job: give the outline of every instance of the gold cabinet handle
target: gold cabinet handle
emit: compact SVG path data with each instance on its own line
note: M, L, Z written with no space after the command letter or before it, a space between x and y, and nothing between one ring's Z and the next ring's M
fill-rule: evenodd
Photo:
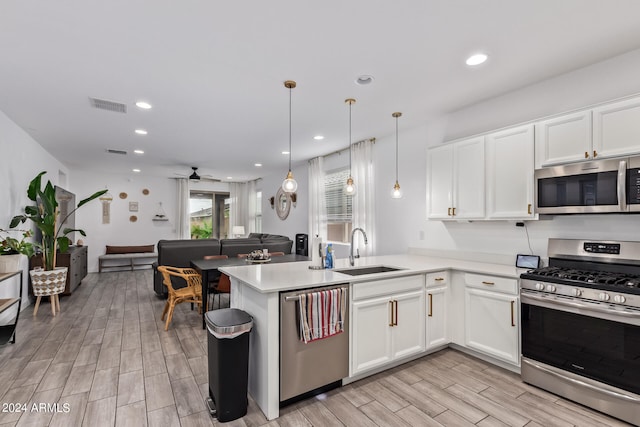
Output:
M514 313L514 309L515 301L511 301L511 326L513 327L517 326L515 324Z
M394 310L395 313L394 326L397 326L398 324L398 308L397 304L398 304L397 300L394 300L395 309Z
M389 326L392 327L394 326L393 320L394 316L393 311L394 313L394 309L393 300L391 300L390 302L389 300L390 314Z
M428 295L429 299L429 310L428 317L432 317L433 316L432 311L433 295L429 293Z
M596 150L594 150L593 153L593 157L596 158L597 156L598 155Z
M447 213L448 216L451 216L451 209L449 206Z
M433 280L438 281L442 281L445 279L441 277L438 277Z
M532 214L532 204L528 204L527 211L529 216L530 215Z
M585 159L588 159L589 158L589 154L588 151L585 151Z
M488 285L495 285L495 283L493 282L486 281L482 281L483 284Z
M455 216L456 215L455 211L456 209L454 206L452 209L452 216Z

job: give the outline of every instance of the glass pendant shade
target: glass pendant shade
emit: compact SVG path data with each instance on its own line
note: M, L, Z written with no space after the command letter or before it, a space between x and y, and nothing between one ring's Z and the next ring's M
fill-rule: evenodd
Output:
M397 180L392 191L392 198L397 199L402 198L402 192L399 184Z
M282 190L288 193L292 193L296 191L298 185L291 171L289 171L285 179L282 184Z
M288 173L285 179L282 184L282 188L284 192L288 193L292 193L296 191L298 185L293 176L291 169L291 147L292 143L291 122L291 114L292 110L291 103L291 90L297 86L296 82L291 80L284 81L284 85L289 91L289 168Z
M349 176L343 190L346 195L349 196L353 196L357 193L357 188L352 177L350 176Z

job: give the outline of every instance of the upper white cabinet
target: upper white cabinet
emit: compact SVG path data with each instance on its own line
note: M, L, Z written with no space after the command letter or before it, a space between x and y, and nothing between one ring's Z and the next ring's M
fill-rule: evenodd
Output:
M487 219L525 219L534 217L533 207L534 201L534 125L525 125L489 134L486 138L486 215Z
M617 157L640 153L640 98L634 98L598 106L592 109L564 115L541 121L536 124L536 168L553 165L592 160L602 158Z
M593 159L592 138L592 112L588 110L556 117L536 123L536 168L551 165Z
M634 154L640 152L640 98L634 98L601 106L593 109L593 148L598 157L613 157Z
M484 189L485 160L484 155L484 137L477 137L429 149L427 157L427 179L428 183L427 198L427 215L429 219L484 219L485 204Z

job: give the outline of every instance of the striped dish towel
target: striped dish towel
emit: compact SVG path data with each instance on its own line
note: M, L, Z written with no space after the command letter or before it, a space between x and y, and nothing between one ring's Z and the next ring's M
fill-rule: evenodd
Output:
M343 331L346 303L346 288L336 288L328 290L307 293L299 295L300 323L300 339L305 343L329 337L337 334Z

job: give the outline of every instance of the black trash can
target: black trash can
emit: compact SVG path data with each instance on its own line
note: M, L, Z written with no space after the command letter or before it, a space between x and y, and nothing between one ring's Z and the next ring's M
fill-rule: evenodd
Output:
M205 316L208 332L209 399L207 401L211 414L217 417L218 421L223 422L231 421L246 415L248 404L247 392L248 378L249 337L253 322L253 318L247 313L238 309L230 308L206 312Z

